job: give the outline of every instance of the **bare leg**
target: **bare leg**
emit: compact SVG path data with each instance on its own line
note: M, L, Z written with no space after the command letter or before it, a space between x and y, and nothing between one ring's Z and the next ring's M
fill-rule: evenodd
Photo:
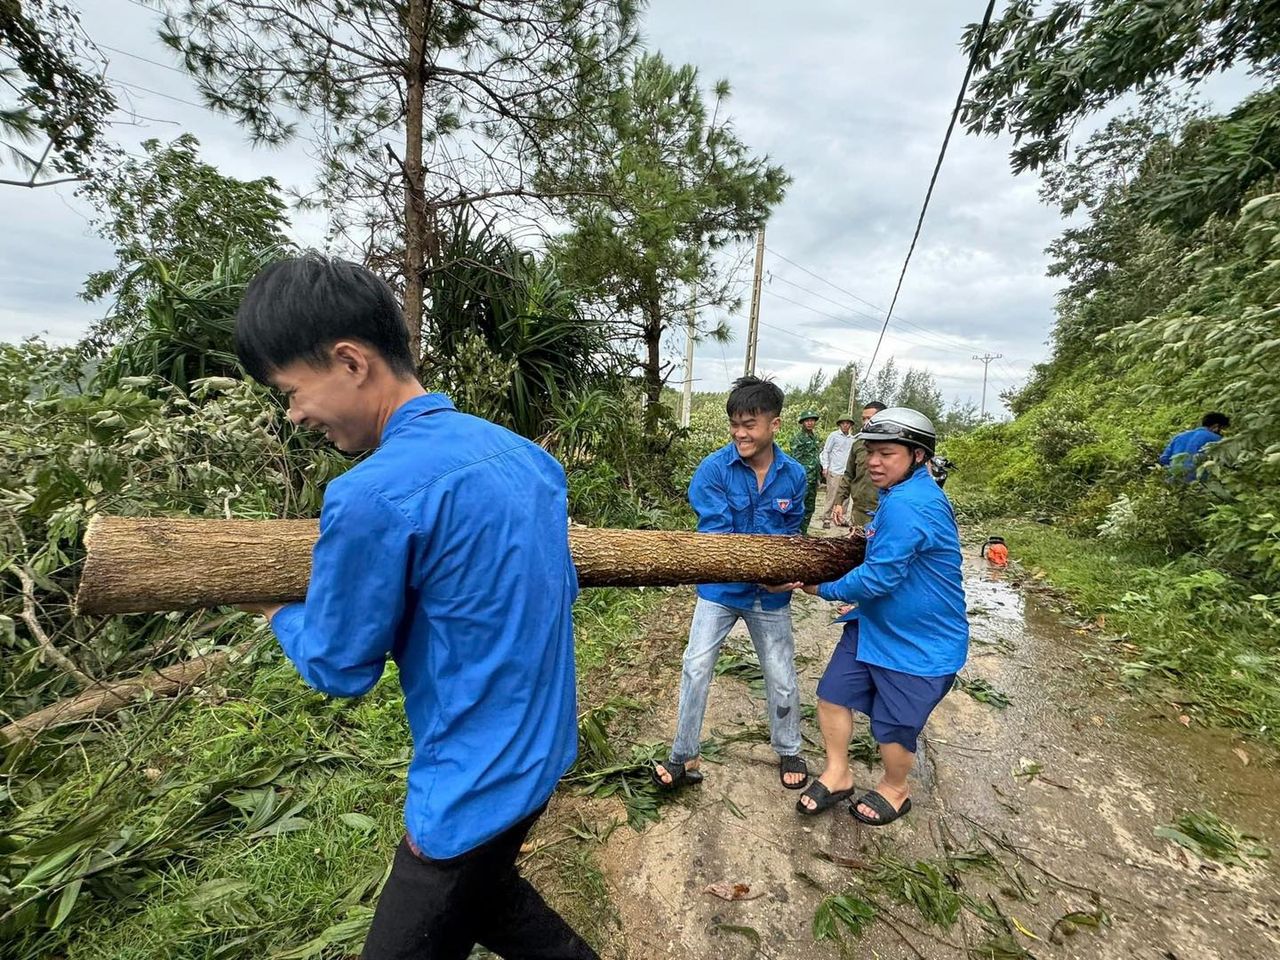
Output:
M819 779L831 793L853 787L853 776L848 759L848 748L853 728L853 712L847 708L819 699L817 707L818 722L823 737L826 762L824 770ZM817 806L810 797L801 797L800 802L811 811Z
M891 743L880 744L880 752L885 774L875 789L896 809L900 809L910 793L907 778L915 762L915 754L899 744ZM877 812L863 804L859 804L857 808L861 813L871 818L878 818Z

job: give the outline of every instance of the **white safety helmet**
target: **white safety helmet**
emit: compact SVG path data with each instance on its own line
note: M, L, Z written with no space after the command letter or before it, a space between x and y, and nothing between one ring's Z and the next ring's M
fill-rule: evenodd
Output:
M877 413L869 419L855 438L867 442L896 442L924 450L927 458L933 458L936 446L936 431L931 420L917 411L907 407L890 407Z

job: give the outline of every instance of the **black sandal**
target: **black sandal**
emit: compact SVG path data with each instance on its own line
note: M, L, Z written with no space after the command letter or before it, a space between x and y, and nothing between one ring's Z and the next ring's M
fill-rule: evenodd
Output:
M810 779L807 764L803 757L799 755L779 756L779 776L784 788L793 790L805 788ZM804 775L804 779L795 783L788 783L785 778L787 774L793 774L800 773Z
M900 808L895 809L889 801L875 790L871 790L850 805L849 809L851 814L859 821L870 826L877 827L886 825L903 816L911 810L912 803L909 797L905 800ZM877 814L877 819L871 819L857 810L859 803L868 806Z
M703 777L701 771L696 769L690 770L686 768L686 764L669 761L655 761L651 771L652 780L662 790L673 791L682 787L702 783ZM670 776L670 782L664 781L658 772L658 766L663 767Z
M856 788L852 786L848 789L831 792L820 780L815 779L796 802L796 808L799 813L808 816L813 816L833 807L853 794ZM804 805L803 801L806 797L813 801L815 805L812 809Z

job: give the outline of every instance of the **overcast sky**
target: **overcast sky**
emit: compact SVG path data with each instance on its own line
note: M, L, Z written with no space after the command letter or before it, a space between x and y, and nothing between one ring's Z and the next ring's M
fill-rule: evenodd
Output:
M894 287L966 64L958 46L962 27L981 15L983 4L938 0L910 3L776 2L653 0L644 19L647 44L674 61L695 63L706 86L723 77L733 86L730 108L740 138L785 167L795 181L768 226L757 370L786 383L801 383L820 368L831 372L851 360L868 360ZM973 138L956 129L880 358L930 369L949 401L979 401L984 367L973 354L1003 354L990 365L989 408L1000 411L997 392L1019 381L1033 363L1044 358L1056 282L1045 277L1045 248L1062 226L1055 212L1038 203L1036 178L1009 173L1007 141ZM74 340L104 309L81 302L76 295L87 273L111 264L110 247L88 229L89 210L65 186L30 190L0 186L0 341L41 334L58 341ZM109 73L136 112L153 119L115 131L122 144L192 132L202 142L202 158L229 174L247 178L271 174L285 186L306 186L313 166L305 148L252 149L235 124L200 107L194 86L155 38L156 16L132 0L81 2L85 28L113 59ZM696 389L718 390L743 372L747 299L741 312L729 318L733 343L699 345L695 359ZM295 236L303 244L320 244L324 227L318 216L294 216ZM1226 103L1239 98L1241 84L1224 85ZM678 357L684 348L676 338L669 348Z

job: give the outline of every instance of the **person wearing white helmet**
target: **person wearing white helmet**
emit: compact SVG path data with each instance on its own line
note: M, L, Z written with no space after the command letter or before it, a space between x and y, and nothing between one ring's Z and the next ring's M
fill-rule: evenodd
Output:
M855 712L869 716L871 732L879 744L885 774L877 785L849 805L850 813L865 824L881 827L911 810L907 777L914 763L917 739L930 713L950 689L967 656L969 635L962 579L958 530L950 504L928 469L937 442L932 422L917 411L899 407L880 411L866 423L857 438L866 444L868 474L880 493L879 505L866 529L867 547L864 562L837 581L816 585L794 585L822 598L858 605L841 619L847 623L818 688L818 718L826 753L826 769L797 802L799 813L817 814L856 793L848 752Z

